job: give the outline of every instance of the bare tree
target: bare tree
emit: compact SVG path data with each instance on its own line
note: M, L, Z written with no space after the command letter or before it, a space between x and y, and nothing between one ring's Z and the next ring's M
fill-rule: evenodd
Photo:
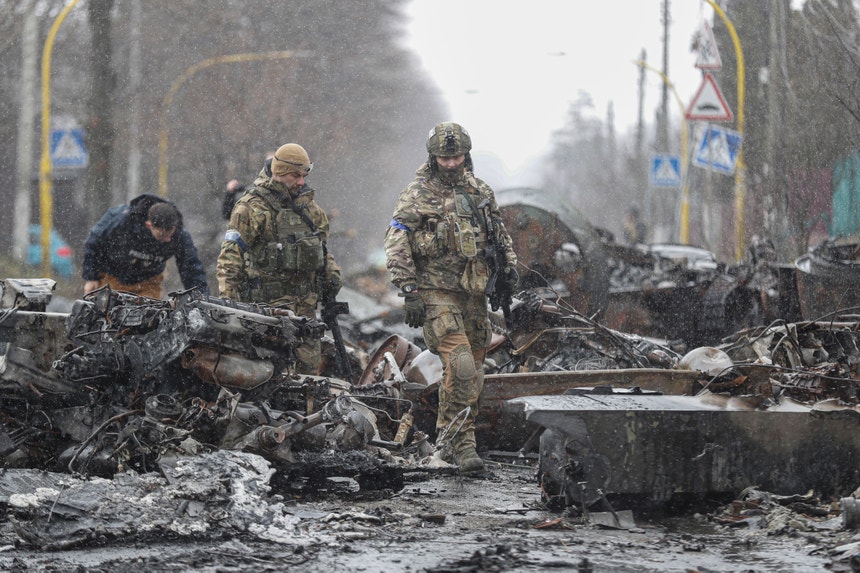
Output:
M424 133L444 115L438 94L418 67L417 58L402 46L405 0L313 0L287 4L273 0L153 0L140 3L139 83L130 75L132 3L128 0L89 0L72 10L58 33L52 74L53 114L82 119L91 160L86 179L63 181L59 192L64 198L54 221L78 251L90 225L112 203L125 199L130 130L135 129L140 152L139 191L159 193L159 172L167 171L167 195L179 206L214 277L214 260L226 225L219 213L224 184L231 177L250 183L262 167L265 152L292 140L307 147L316 166L310 181L322 206L334 214L332 247L349 270L379 247L398 192L424 158ZM4 181L14 171L15 135L8 132L18 113L16 81L20 76L20 57L0 59L0 120L0 148L0 200L11 199L12 180ZM9 34L0 36L0 53L18 50L21 18L15 2L0 0L0 10L15 15ZM39 16L45 30L65 1L44 0ZM273 53L291 52L291 58L230 59L232 55ZM169 163L163 166L158 147L166 139ZM140 119L136 128L129 110L135 100ZM165 99L175 86L172 102Z

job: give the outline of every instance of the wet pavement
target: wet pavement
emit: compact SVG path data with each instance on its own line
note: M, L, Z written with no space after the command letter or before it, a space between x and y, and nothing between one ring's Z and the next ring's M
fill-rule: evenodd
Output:
M815 522L790 515L769 521L763 517L732 527L714 523L714 513L678 512L669 517L640 516L635 513L635 528L621 530L585 524L565 511L549 511L543 503L533 467L488 461L488 473L478 478L463 478L449 470L409 472L403 490L361 492L349 479L332 480L330 492L317 498L269 494L265 511L234 498L226 512L244 511L245 520L223 516L218 527L210 514L207 528L145 527L129 527L117 535L96 536L83 547L52 551L35 549L16 534L14 518L0 525L0 569L7 571L283 571L409 571L435 573L483 571L676 572L775 572L852 571L850 563L834 549L843 545L842 554L856 552L860 534L845 531L836 517ZM101 502L103 514L109 504L107 496Z

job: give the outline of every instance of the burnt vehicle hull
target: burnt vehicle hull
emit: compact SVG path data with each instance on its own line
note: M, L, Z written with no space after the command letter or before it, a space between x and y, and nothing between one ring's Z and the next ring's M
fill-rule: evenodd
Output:
M583 215L565 200L554 194L531 188L511 188L496 193L500 211L520 261L526 270L521 273L521 288L552 288L569 304L584 314L597 318L616 330L681 342L689 347L710 343L744 326L754 324L763 310L761 292L742 283L707 250L690 246L669 244L627 245L617 243L610 232L593 227Z
M690 348L713 343L743 327L754 324L760 312L758 295L755 291L744 286L721 265L710 251L685 245L664 244L628 246L614 244L604 246L611 259L612 273L605 319L607 326L614 329L681 342Z
M606 496L635 498L638 506L669 504L674 500L734 495L753 484L776 493L796 493L813 489L822 495L848 496L860 481L860 411L855 407L811 408L787 401L782 407L758 412L756 402L716 395L684 396L635 395L618 393L570 395L547 397L523 397L511 401L524 406L526 418L544 429L540 442L540 479L545 492L569 505L592 505Z
M860 310L860 261L855 260L860 248L859 243L848 243L839 245L826 241L795 261L797 288L802 317L806 320L815 320L842 311L857 315Z

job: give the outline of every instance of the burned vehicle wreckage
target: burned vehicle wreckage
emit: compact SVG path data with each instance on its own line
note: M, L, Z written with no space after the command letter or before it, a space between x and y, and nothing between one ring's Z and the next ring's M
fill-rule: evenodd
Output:
M351 397L349 383L332 378L290 375L295 349L304 337L321 337L326 325L276 308L238 303L199 294L196 290L174 293L169 301L149 299L103 288L75 302L70 314L45 312L53 287L53 280L3 280L3 309L0 331L3 430L0 440L6 467L25 467L109 477L121 471L154 472L163 456L224 449L252 451L275 463L300 465L295 452L354 451L375 439L374 415ZM380 390L370 386L361 391L372 399Z
M751 264L730 272L700 250L662 246L621 248L589 228L575 211L554 205L553 215L528 192L499 193L500 209L527 271L507 317L491 312L495 335L485 362L476 431L483 456L536 467L536 486L546 504L586 518L608 504L617 523L621 505L654 507L688 499L726 499L753 485L784 495L812 489L822 497L851 499L860 482L860 338L860 324L852 314L794 323L777 317L790 299L774 296L791 277L761 250ZM457 472L445 459L453 427L437 436L434 415L442 363L422 346L417 331L404 330L395 308L369 303L370 313L345 314L340 320L350 366L345 369L325 332L332 326L265 305L250 305L184 290L157 301L103 288L75 301L68 312L47 311L55 284L49 279L0 280L0 452L6 471L0 478L0 500L33 488L51 475L54 490L69 477L110 478L119 483L131 476L162 476L173 486L201 457L253 469L268 494L301 497L331 487L330 477L345 476L361 491L398 491L409 472ZM308 337L324 340L320 376L294 374L295 349ZM22 526L20 535L34 545L50 547L51 542ZM343 292L355 312L362 295L346 287ZM19 519L33 518L34 509L21 509ZM754 315L768 326L749 326Z

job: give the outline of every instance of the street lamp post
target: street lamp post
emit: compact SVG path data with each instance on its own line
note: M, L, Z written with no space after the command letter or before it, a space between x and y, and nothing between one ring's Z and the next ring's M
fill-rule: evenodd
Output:
M244 53L220 56L207 59L191 66L173 82L163 101L160 123L159 144L159 196L167 197L168 175L168 121L169 109L175 95L186 80L198 72L215 64L290 58L299 54L292 51L272 51L257 53Z

